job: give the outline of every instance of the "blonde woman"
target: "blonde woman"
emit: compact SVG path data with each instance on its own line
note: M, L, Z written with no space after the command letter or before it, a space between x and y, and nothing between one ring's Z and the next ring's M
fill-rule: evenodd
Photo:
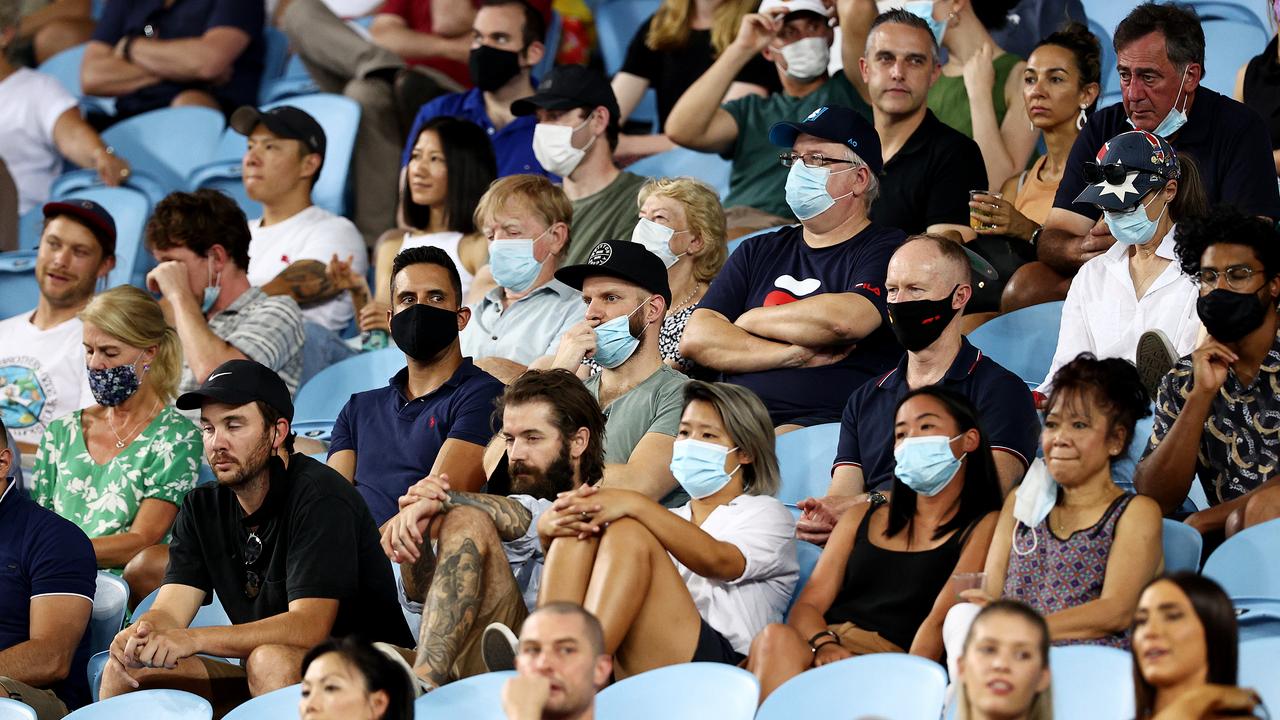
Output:
M985 607L975 618L964 643L963 652L958 661L958 694L956 700L956 720L1053 720L1049 657L1050 637L1047 623L1037 612L1023 602L999 600Z
M131 286L119 286L94 297L79 316L83 323L83 338L89 384L97 404L54 420L42 436L34 469L33 499L75 523L91 538L99 567L119 571L144 549L165 541L184 496L195 485L204 447L197 427L172 407L182 368L182 351L175 329L167 325L160 307L148 293Z

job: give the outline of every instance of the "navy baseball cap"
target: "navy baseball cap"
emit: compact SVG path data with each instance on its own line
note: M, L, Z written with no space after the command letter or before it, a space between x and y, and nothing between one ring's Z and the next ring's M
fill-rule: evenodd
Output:
M70 216L92 232L102 248L104 257L114 256L117 240L116 226L113 218L107 210L97 203L87 199L69 198L65 200L47 203L42 208L43 216L48 219L60 216Z
M516 116L532 115L540 108L548 110L566 110L578 108L592 109L603 106L610 112L610 124L618 124L620 115L616 97L606 77L597 70L580 65L556 65L539 84L534 95L514 101L511 105L511 113Z
M642 245L628 240L601 241L592 248L585 263L563 267L556 271L554 278L581 292L585 278L601 275L615 277L634 284L654 294L662 296L669 307L671 302L671 295L666 267L658 257Z
M245 359L229 360L217 367L199 387L178 397L175 404L179 410L199 410L205 400L235 405L241 405L260 400L274 409L283 417L292 422L294 410L288 387L276 372L257 362Z
M817 108L799 123L785 121L776 123L769 130L769 141L775 146L791 148L800 134L805 134L847 146L868 165L874 174L879 175L882 169L882 162L880 141L874 126L859 113L847 107L832 105Z
M252 106L242 106L232 114L229 125L237 132L248 137L260 123L273 134L280 138L300 141L310 152L320 154L323 161L326 148L326 138L323 128L309 113L293 106L283 105L264 111Z
M1103 144L1094 161L1085 163L1083 170L1087 185L1073 202L1092 204L1107 210L1120 211L1134 208L1149 191L1164 186L1168 181L1180 179L1180 167L1176 152L1166 139L1146 131L1136 130L1121 133Z

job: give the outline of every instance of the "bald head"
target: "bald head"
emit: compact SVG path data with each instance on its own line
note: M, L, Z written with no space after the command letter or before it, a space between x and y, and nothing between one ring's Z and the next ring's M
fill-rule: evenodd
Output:
M947 297L956 286L970 286L970 271L968 257L960 245L944 237L924 234L910 237L893 255L888 266L886 284L889 302L902 302L916 300L933 300ZM967 301L969 292L962 293Z

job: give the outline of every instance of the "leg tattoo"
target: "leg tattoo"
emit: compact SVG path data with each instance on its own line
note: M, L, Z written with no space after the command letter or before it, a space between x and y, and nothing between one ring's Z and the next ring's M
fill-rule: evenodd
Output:
M480 608L484 557L474 541L465 537L455 552L442 555L430 586L423 619L415 668L429 680L439 686L448 681L451 667L457 659L473 627Z

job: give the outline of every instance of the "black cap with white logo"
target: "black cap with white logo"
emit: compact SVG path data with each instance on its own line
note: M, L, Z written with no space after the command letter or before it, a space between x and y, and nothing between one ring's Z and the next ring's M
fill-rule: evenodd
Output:
M671 299L667 270L661 259L640 244L627 240L598 242L592 249L585 263L563 267L556 271L555 278L581 292L585 278L596 276L612 276L637 285L651 293L662 296L669 307Z
M245 359L227 361L216 368L199 388L183 394L177 398L176 407L183 410L198 410L206 400L234 405L241 405L257 401L263 401L292 423L294 409L288 387L276 372L257 362Z

